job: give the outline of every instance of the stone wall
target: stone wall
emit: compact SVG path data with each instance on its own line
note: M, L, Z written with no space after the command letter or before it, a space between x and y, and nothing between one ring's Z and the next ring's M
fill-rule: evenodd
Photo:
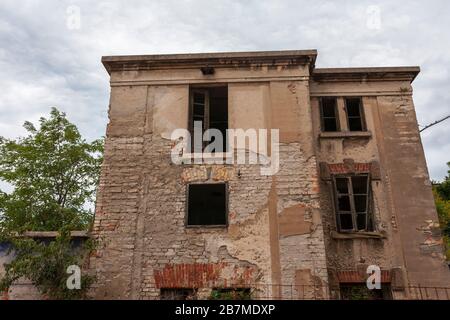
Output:
M104 62L111 77L111 99L103 168L97 203L93 234L100 246L91 259L91 268L99 278L92 295L98 298L158 299L161 288L198 288L200 297L206 298L213 287L243 286L255 289L255 297L298 298L329 298L328 285L334 290L345 279L363 279L366 265L375 264L383 268L383 280L392 283L395 298L409 298L403 287L412 284L449 286L448 271L444 267L428 175L414 112L411 83L419 70L413 67L401 68L314 69L315 52L262 53L253 59L251 53L105 58ZM171 131L188 126L189 86L228 84L228 128L279 129L280 171L272 176L262 176L258 165L176 165L171 162L170 151L174 143L170 139ZM330 173L356 171L371 173L372 201L376 232L354 235L344 235L336 232ZM202 182L226 182L229 190L228 226L223 228L197 228L185 226L187 184ZM323 96L339 96L338 105L344 132L329 134L320 132L318 99ZM362 96L368 132L348 133L342 97ZM206 64L215 71L205 76L198 67Z
M229 128L280 128L280 171L275 176L262 176L258 165L174 165L169 155L173 142L168 139L172 130L187 127L187 118L189 87L183 84L158 86L112 86L110 116L105 147L105 154L93 233L99 241L99 248L91 260L91 268L97 272L98 281L92 293L98 298L154 299L159 297L160 288L199 288L205 298L212 287L244 286L256 289L253 295L261 297L296 297L300 294L293 285L322 286L317 292L300 293L304 296L326 296L327 273L319 204L317 161L312 151L311 120L307 81L282 81L266 83L245 82L229 84ZM197 228L185 226L187 183L226 182L229 190L229 216L227 228ZM273 108L283 108L282 112L273 113Z

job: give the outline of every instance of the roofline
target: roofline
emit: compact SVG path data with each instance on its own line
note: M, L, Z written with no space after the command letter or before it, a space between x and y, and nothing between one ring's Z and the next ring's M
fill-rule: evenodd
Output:
M311 69L314 67L317 55L317 50L312 49L310 50L292 50L270 51L229 52L172 54L139 55L103 56L101 60L109 74L114 70L138 70L155 69L163 67L170 67L209 66L233 67L241 65L247 65L251 63L274 64L280 63L301 64L309 64Z
M414 80L420 72L420 66L401 66L397 67L374 67L340 68L315 68L312 75L315 81L351 81L360 79L375 80L403 80L413 82Z

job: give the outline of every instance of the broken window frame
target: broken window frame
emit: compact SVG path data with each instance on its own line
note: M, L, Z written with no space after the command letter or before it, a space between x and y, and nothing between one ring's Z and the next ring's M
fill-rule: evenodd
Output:
M338 101L337 97L320 97L319 100L320 117L321 125L321 131L324 132L337 132L341 131L340 126L339 116L338 107ZM324 113L324 100L327 100L326 99L330 100L334 100L334 117L325 116ZM336 130L326 130L325 125L325 120L328 119L334 119L335 121Z
M374 223L371 208L371 181L370 176L367 172L363 174L355 174L333 175L332 182L334 203L335 215L336 228L338 232L343 233L374 232ZM353 188L353 177L366 177L366 193L361 193L355 194ZM360 211L357 212L355 207L355 196L366 196L366 204L364 212ZM351 214L352 220L352 229L343 229L342 226L341 216ZM339 197L344 197L349 196L350 211L339 209ZM337 179L346 179L347 193L340 193L337 186ZM365 229L358 229L358 214L365 214Z
M208 183L190 183L186 185L186 194L185 217L185 227L188 228L228 228L229 222L229 187L228 182L210 182ZM192 185L224 185L225 189L225 224L216 224L212 225L202 224L189 224L189 202L190 196L189 192Z
M367 131L366 123L365 118L364 112L363 101L362 97L344 97L345 112L346 112L347 125L348 131L355 132L363 132ZM351 116L349 115L348 106L348 100L358 100L359 102L359 116ZM351 117L353 119L360 119L361 130L351 130L350 126L350 121Z
M207 141L202 141L202 150L194 150L194 126L196 121L194 111L195 113L195 105L202 105L195 102L195 95L198 94L204 96L204 101L203 106L204 110L202 125L203 132L202 133L202 137L206 130L210 129L211 125L211 118L210 116L211 112L210 103L211 99L210 94L210 89L216 87L222 88L226 88L227 92L227 113L229 105L228 96L228 84L224 83L216 83L214 84L210 84L206 86L190 86L189 91L189 108L188 129L191 134L191 138L189 152L194 153L198 152L202 153L204 149L211 142ZM228 148L227 135L225 134L223 138L225 146L225 150L221 150L224 155L228 152ZM227 117L227 129L228 127L228 115Z

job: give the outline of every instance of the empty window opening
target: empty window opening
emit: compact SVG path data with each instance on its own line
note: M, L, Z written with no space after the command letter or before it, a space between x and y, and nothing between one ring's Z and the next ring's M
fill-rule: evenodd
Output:
M161 288L160 291L160 299L163 300L196 300L196 291L195 289L185 288Z
M366 283L340 283L340 296L341 300L392 300L391 288L389 284L382 284L381 289L374 289L372 290L368 289Z
M209 129L215 129L219 130L223 138L219 147L207 151L212 152L226 152L227 148L227 140L226 131L228 128L228 90L227 86L216 86L218 87L195 88L191 88L190 93L190 115L191 145L191 151L198 152L202 152L206 146L215 141L215 136L210 137L210 141L194 141L194 128L196 125L200 126L202 130L202 134Z
M363 117L362 98L346 98L345 101L346 111L349 131L366 131L365 125L364 116Z
M188 187L188 204L187 225L192 226L225 226L227 223L227 184L190 184Z
M337 113L337 102L336 98L323 97L320 101L321 123L322 131L326 132L330 132L339 131L339 125Z
M370 180L368 175L356 175L352 176L334 176L334 182L335 202L337 218L337 224L338 230L342 232L361 231L373 231L373 225L371 216L369 213L369 208Z

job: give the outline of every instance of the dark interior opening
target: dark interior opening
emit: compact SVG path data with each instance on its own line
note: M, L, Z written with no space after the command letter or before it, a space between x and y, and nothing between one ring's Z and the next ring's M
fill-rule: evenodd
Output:
M337 118L337 112L336 108L337 102L336 98L323 97L325 98L321 98L321 115L322 131L329 132L338 131L339 129Z
M373 231L373 227L371 215L369 213L369 179L368 175L354 175L356 176L340 177L335 177L335 191L338 219L338 227L339 231Z
M189 197L188 202L188 213L187 224L192 226L211 225L223 226L227 224L227 216L226 184L192 184L187 187L189 188L188 193Z
M362 111L362 107L361 98L346 98L346 110L347 114L349 131L364 131L365 127L363 122Z

